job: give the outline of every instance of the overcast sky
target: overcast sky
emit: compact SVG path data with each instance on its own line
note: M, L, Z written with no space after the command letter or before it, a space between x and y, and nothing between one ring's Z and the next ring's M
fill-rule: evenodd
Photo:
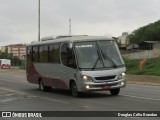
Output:
M64 35L69 34L69 17L72 21L72 34L105 35L111 35L116 37L120 36L124 32L130 32L140 27L156 21L160 19L160 0L41 0L41 37L53 35ZM38 0L0 0L0 46L4 45L22 43L29 43L32 41L38 40Z

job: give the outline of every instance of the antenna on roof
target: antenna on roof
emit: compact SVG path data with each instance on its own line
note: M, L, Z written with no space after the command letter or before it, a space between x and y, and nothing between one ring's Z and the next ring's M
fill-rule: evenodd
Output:
M71 36L71 17L69 20L69 36Z

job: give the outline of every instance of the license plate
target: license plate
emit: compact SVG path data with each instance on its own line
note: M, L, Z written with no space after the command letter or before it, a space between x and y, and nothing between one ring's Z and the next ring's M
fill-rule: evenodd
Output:
M110 86L109 85L105 85L101 87L103 88L102 89L106 90L110 88Z

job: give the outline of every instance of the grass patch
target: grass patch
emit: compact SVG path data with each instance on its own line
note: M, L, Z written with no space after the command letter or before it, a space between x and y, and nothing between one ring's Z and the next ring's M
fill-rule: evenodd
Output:
M154 58L148 59L146 63L144 64L143 69L140 70L139 66L140 60L136 59L130 60L132 59L124 58L124 61L126 65L127 71L125 71L129 74L142 75L155 75L160 76L160 57L158 58Z

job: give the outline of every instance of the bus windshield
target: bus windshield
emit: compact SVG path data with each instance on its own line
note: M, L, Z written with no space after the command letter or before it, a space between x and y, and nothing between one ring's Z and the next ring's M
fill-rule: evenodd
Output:
M75 43L75 51L77 56L78 64L80 69L90 69L95 70L93 69L110 68L115 68L119 67L124 66L124 63L122 59L117 46L115 42L111 41L93 41L91 42L79 42Z

